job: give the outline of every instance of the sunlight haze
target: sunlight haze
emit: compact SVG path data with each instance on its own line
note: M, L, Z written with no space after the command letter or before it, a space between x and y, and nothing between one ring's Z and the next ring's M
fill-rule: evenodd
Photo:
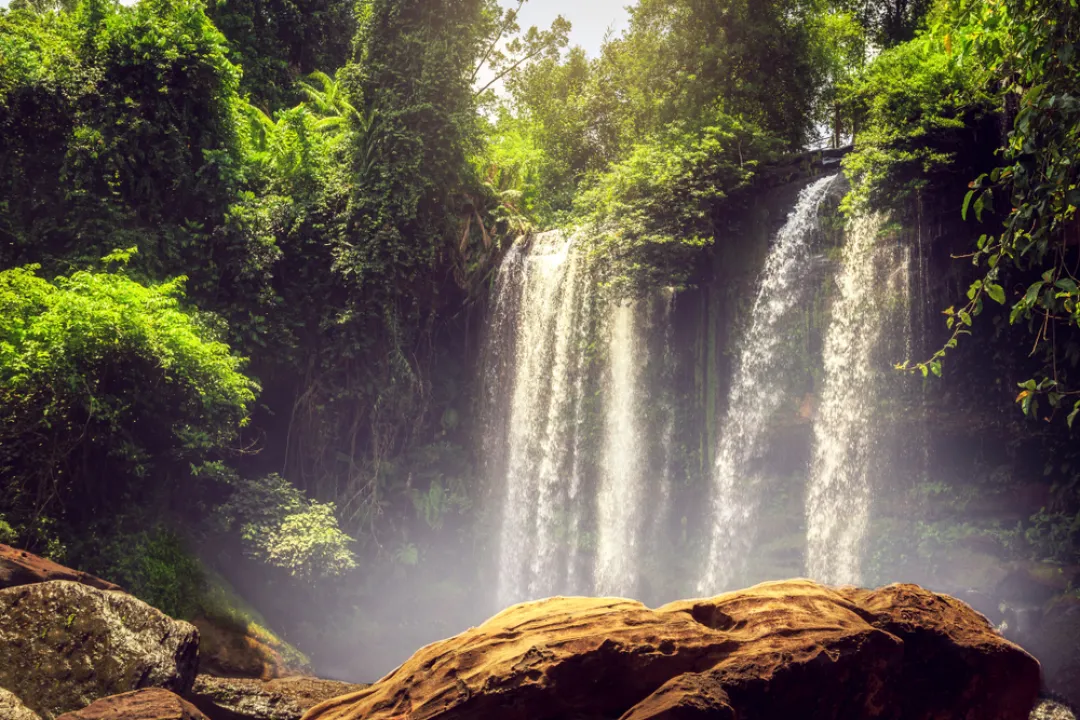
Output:
M595 57L599 52L605 35L610 28L617 33L625 27L628 15L626 8L627 0L532 0L525 4L521 11L520 24L523 29L535 25L541 28L549 27L551 23L557 16L562 15L573 25L569 44L582 46L590 56ZM517 4L512 0L502 0L503 6L512 7Z

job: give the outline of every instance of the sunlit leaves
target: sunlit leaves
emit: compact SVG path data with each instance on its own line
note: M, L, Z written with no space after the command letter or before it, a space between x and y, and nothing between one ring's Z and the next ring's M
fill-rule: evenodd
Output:
M176 462L182 468L210 453L222 451L236 438L259 387L241 372L244 361L232 354L204 319L182 308L182 279L148 287L117 273L78 272L48 283L30 267L0 272L0 459L9 469L9 487L48 489L58 501L64 476L62 469L68 455L109 457L107 476L118 492L128 479L143 478Z

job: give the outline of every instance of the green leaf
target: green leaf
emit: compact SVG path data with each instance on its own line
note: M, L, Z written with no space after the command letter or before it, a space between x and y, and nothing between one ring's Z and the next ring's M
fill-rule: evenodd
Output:
M962 207L962 219L966 222L969 208L976 191L974 190L969 190L964 199Z
M978 198L974 204L974 208L976 215L977 222L982 222L982 215L985 209L993 209L993 194L991 189L987 188Z
M985 286L985 291L990 297L992 299L1000 305L1004 305L1006 300L1005 292L1001 285L994 283L987 283Z
M1038 296L1044 285L1044 281L1039 281L1034 283L1028 288L1022 301L1026 307L1030 307L1034 305L1038 297Z

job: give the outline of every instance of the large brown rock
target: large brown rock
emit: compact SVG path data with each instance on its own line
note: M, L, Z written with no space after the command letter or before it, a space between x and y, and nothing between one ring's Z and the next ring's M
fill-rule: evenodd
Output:
M892 720L1025 720L1035 704L1039 687L1039 665L1030 655L998 635L984 618L959 601L909 585L893 585L875 591L827 588L808 581L772 582L714 598L674 603L652 611L640 603L617 599L557 598L514 606L459 636L422 648L399 669L366 690L323 703L305 715L305 720L475 719L526 720L573 718L772 720L778 718L853 720L880 718Z
M151 688L126 693L101 699L80 710L64 714L57 720L208 720L206 716L189 703L173 693L166 690Z
M23 550L19 550L0 543L0 589L57 580L64 580L81 583L101 590L112 591L122 591L122 587L83 572L71 569Z
M188 690L194 680L198 658L198 632L192 625L172 619L143 602L126 594L98 590L75 582L53 581L0 590L0 685L16 694L24 704L47 720L65 712L77 710L100 698L149 687L159 687L182 693Z
M1064 704L1054 700L1041 700L1031 714L1030 720L1076 720L1076 717L1069 707Z
M301 676L264 681L251 678L222 678L199 674L188 697L201 710L215 720L298 720L309 709L324 701L361 690L367 686Z

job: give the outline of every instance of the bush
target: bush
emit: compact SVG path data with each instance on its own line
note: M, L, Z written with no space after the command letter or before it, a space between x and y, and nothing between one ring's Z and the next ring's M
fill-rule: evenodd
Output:
M952 148L962 147L966 143L955 138L974 124L973 120L991 109L988 99L978 88L978 78L948 52L946 39L936 32L926 32L915 40L885 51L859 75L842 88L843 100L857 119L856 150L844 159L844 168L852 183L852 191L845 203L850 211L871 205L899 207L905 198L929 185L931 174L947 169L955 158Z
M700 128L677 122L667 127L663 133L634 146L626 158L595 179L576 201L577 212L595 227L594 253L606 259L607 282L616 286L639 285L646 287L684 284L690 276L701 248L712 244L715 235L714 220L719 207L729 196L749 184L759 163L771 155L777 146L757 126L716 109Z
M217 509L217 517L226 530L238 530L248 556L286 570L291 575L305 578L338 576L355 567L355 559L349 545L353 540L341 530L334 514L335 504L308 500L300 490L276 473L261 479L234 479L235 491L230 500Z

